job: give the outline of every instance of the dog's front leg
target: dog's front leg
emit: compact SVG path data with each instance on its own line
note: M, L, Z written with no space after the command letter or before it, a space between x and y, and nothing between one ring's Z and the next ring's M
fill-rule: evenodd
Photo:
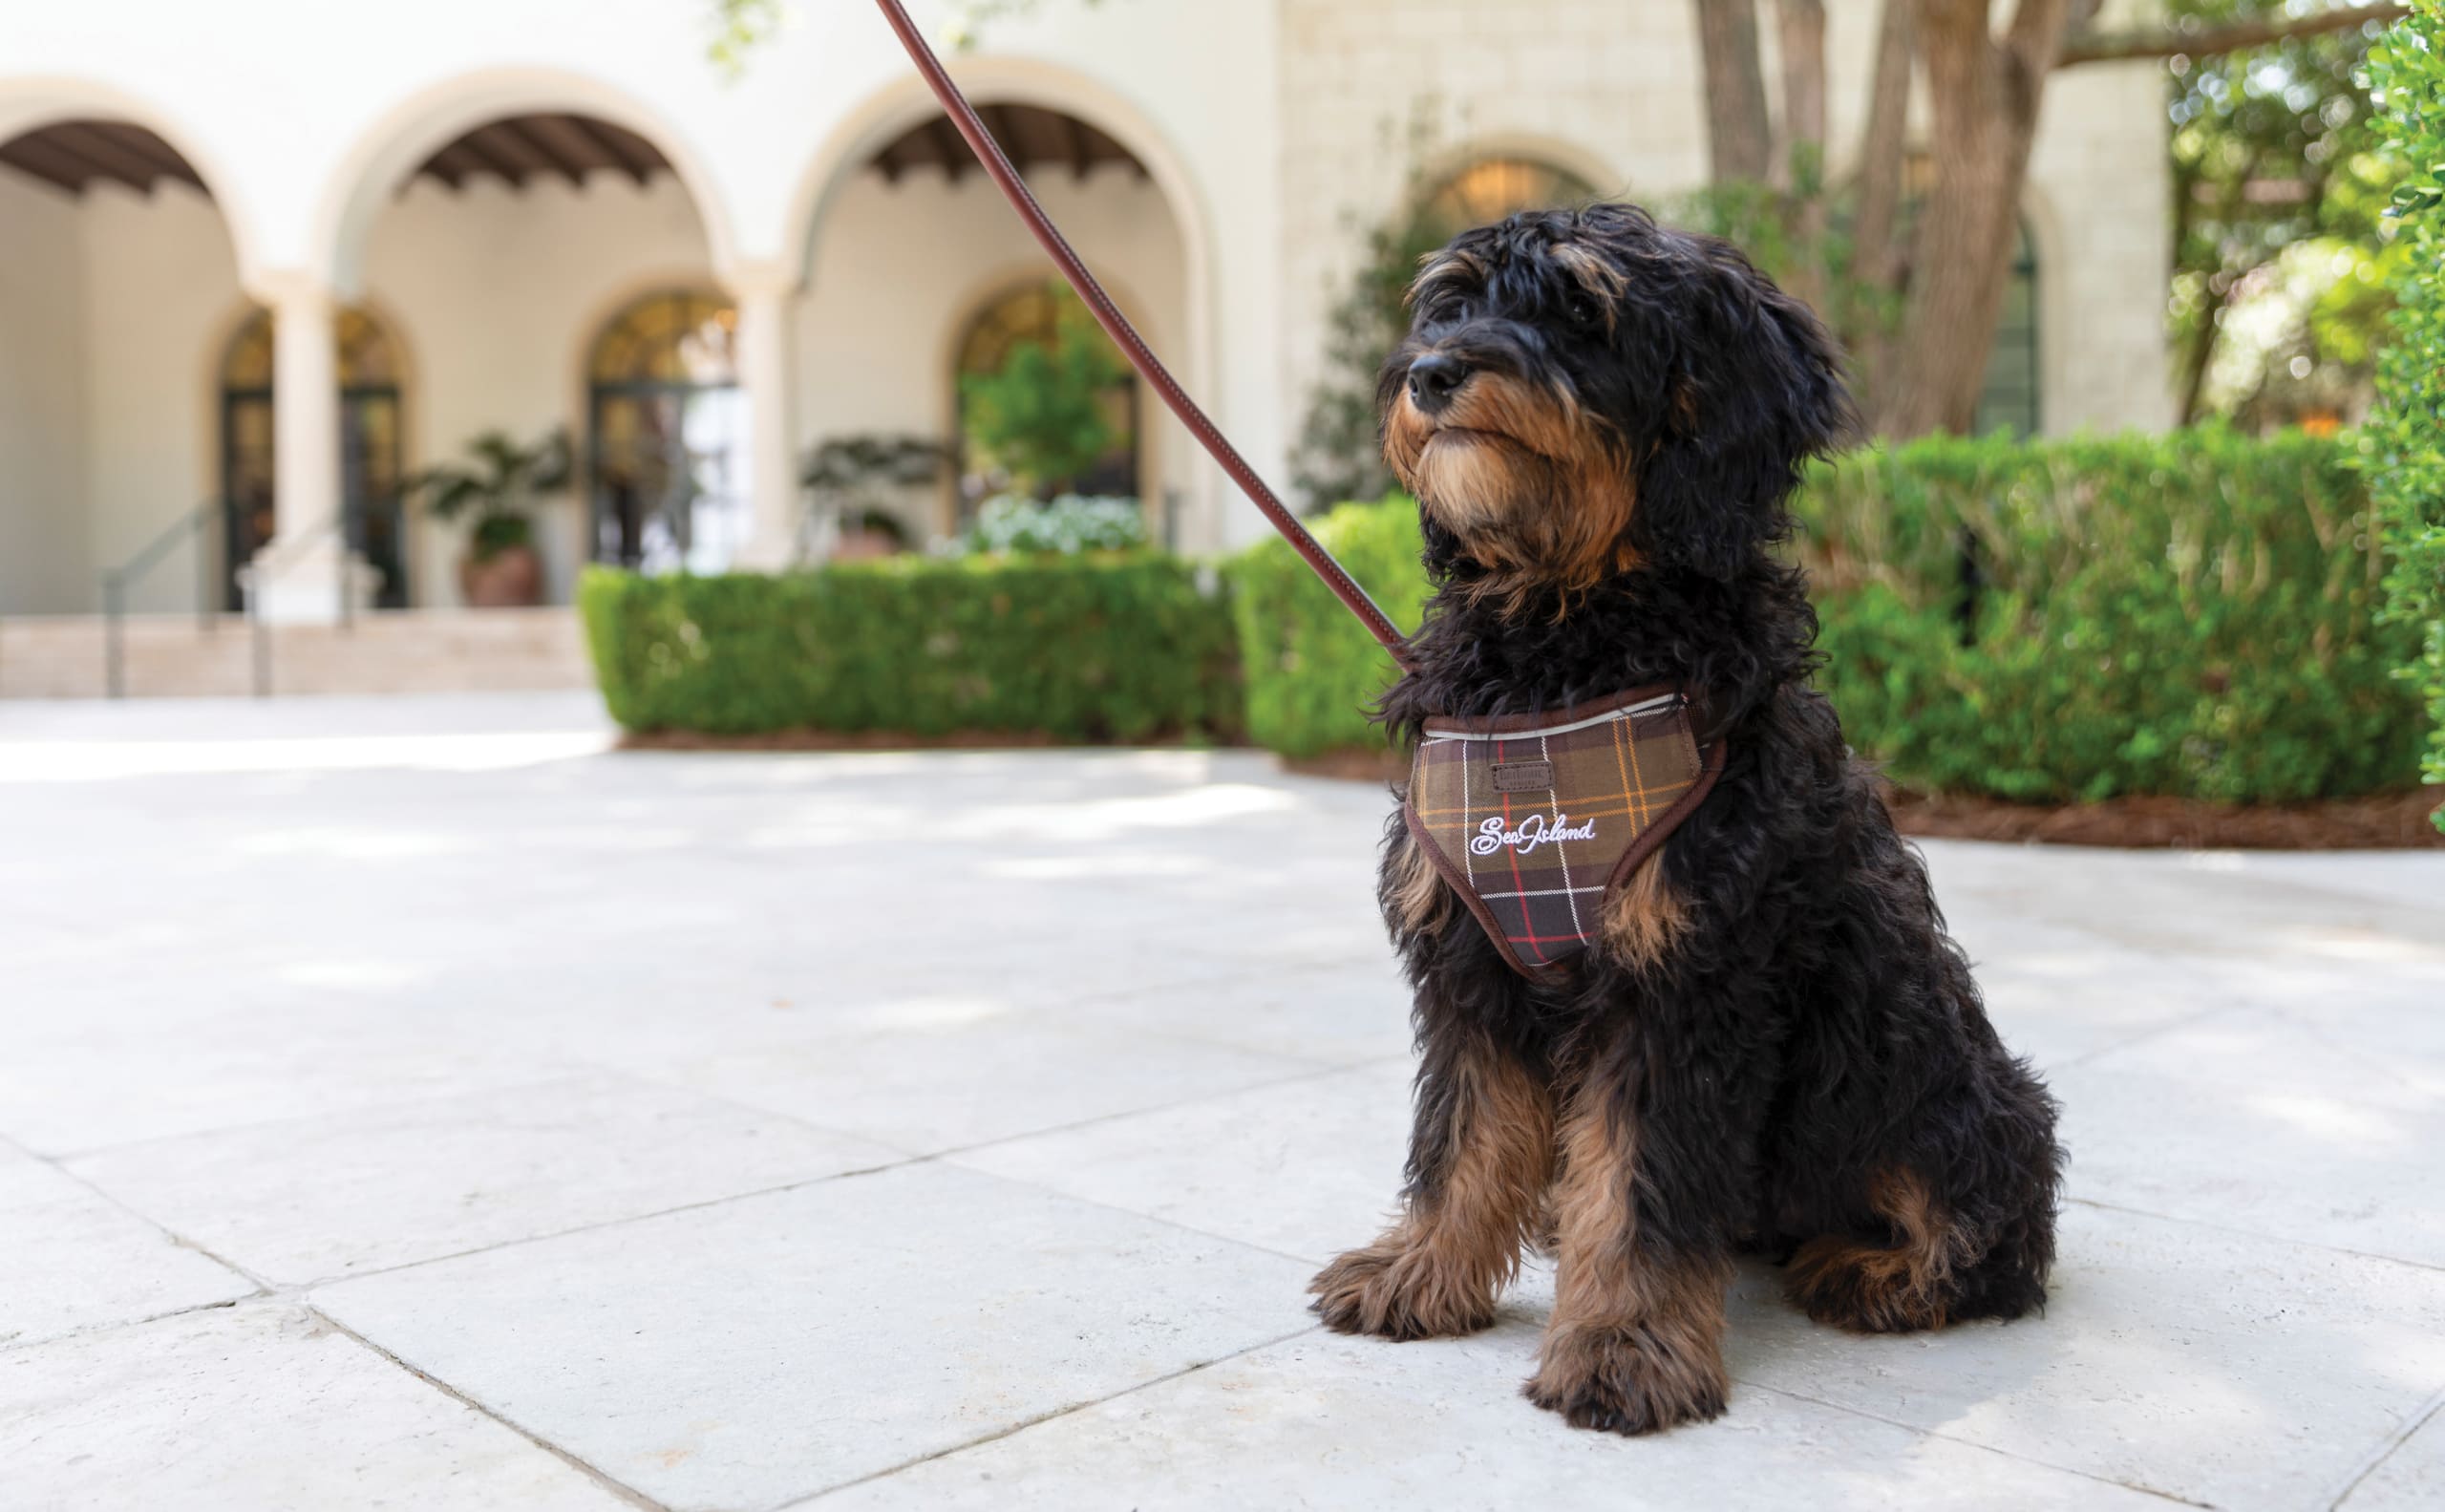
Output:
M1560 1129L1561 1165L1553 1192L1559 1258L1556 1303L1542 1342L1540 1368L1524 1388L1531 1401L1563 1415L1574 1425L1636 1435L1713 1417L1725 1408L1728 1381L1721 1354L1725 1294L1732 1269L1727 1250L1703 1223L1677 1243L1662 1231L1654 1207L1680 1198L1653 1158L1643 1167L1629 1074L1617 1064L1598 1063L1574 1092Z
M1513 1276L1552 1170L1555 1119L1549 1090L1517 1056L1478 1034L1449 1025L1429 1039L1417 1084L1408 1182L1399 1217L1372 1245L1345 1253L1313 1279L1314 1310L1335 1331L1406 1340L1476 1331L1492 1324L1497 1294Z

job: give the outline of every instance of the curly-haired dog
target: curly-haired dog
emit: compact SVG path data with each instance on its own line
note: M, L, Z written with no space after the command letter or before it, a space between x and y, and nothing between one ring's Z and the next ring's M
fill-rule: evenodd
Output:
M1387 1232L1316 1276L1316 1310L1334 1330L1411 1339L1483 1329L1528 1242L1557 1252L1557 1297L1527 1396L1578 1425L1637 1434L1714 1416L1725 1408L1724 1300L1735 1247L1780 1255L1791 1298L1817 1320L1880 1332L2020 1315L2045 1300L2060 1162L2052 1097L1990 1029L1964 955L1947 936L1920 857L1898 838L1871 775L1851 759L1834 711L1810 686L1817 624L1800 572L1775 555L1800 466L1845 437L1853 424L1836 353L1812 315L1721 242L1661 228L1635 207L1526 213L1461 236L1426 263L1413 291L1414 326L1380 384L1385 455L1418 500L1435 590L1410 670L1385 698L1388 724L1414 743L1438 719L1555 713L1641 687L1681 687L1720 774L1662 842L1588 908L1584 949L1527 975L1400 816L1388 828L1380 898L1412 985L1421 1057L1402 1210Z

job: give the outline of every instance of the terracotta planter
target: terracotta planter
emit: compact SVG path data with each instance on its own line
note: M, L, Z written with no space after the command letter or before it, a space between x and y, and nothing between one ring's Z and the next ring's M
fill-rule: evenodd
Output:
M528 607L540 603L543 570L539 554L529 545L517 545L501 549L480 562L471 555L460 560L459 578L463 604L472 607Z
M872 560L896 554L904 549L900 542L887 533L876 530L855 528L841 530L831 554L834 561L852 561Z

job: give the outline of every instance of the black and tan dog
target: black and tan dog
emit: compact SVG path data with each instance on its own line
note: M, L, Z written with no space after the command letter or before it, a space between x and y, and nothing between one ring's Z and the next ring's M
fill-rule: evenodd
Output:
M1696 689L1726 755L1714 788L1606 900L1590 947L1545 981L1516 971L1397 818L1387 838L1381 901L1414 990L1421 1056L1403 1208L1389 1231L1316 1277L1317 1310L1334 1330L1411 1339L1482 1330L1528 1243L1557 1254L1557 1299L1527 1395L1578 1425L1637 1434L1715 1416L1725 1408L1724 1298L1737 1248L1780 1256L1791 1298L1817 1320L1880 1332L2020 1315L2044 1302L2060 1162L2052 1098L1990 1030L1964 955L1947 936L1921 859L1898 838L1872 777L1850 758L1834 711L1810 686L1816 621L1800 572L1775 556L1798 470L1852 426L1837 355L1813 316L1722 243L1662 228L1634 207L1524 214L1463 235L1427 263L1413 290L1414 327L1381 383L1385 454L1419 501L1435 591L1410 671L1386 697L1388 723L1414 741L1431 718L1547 713L1650 684Z

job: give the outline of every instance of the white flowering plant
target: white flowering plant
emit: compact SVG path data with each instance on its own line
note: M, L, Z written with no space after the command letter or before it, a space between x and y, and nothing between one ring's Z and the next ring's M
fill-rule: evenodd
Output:
M1043 502L1021 495L1006 494L989 500L980 507L973 528L958 539L955 548L962 554L1049 554L1076 555L1099 551L1123 551L1144 546L1149 539L1139 500L1128 497L1064 494Z

